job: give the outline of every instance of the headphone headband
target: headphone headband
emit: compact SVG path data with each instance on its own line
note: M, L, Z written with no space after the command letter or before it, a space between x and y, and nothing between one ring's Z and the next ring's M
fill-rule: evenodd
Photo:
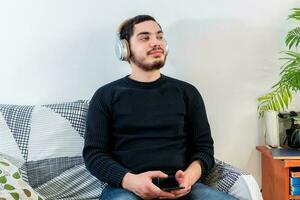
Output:
M117 30L117 34L120 36L121 31L125 24L130 20L132 19L130 18L129 18L125 20L118 26Z

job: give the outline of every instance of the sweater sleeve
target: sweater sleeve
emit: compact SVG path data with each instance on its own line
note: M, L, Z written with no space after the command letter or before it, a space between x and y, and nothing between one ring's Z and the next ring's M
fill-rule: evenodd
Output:
M105 101L106 97L102 94L96 93L91 100L88 111L87 118L86 126L85 139L83 151L83 157L87 168L91 173L93 175L100 180L108 183L114 186L121 187L121 183L125 174L130 171L116 162L113 158L111 154L112 140L112 125L111 116L107 104Z
M211 134L209 123L207 117L204 103L202 98L200 94L196 88L194 88L191 93L189 99L188 113L186 121L186 130L188 134L188 145L190 162L197 160L201 161L202 171L202 177L207 175L208 171L213 167L214 163L214 153L213 140Z

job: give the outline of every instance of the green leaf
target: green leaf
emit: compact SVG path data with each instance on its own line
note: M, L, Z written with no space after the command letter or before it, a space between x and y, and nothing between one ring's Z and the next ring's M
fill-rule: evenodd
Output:
M288 108L289 102L290 104L290 99L289 92L288 88L284 88L283 93L283 97L282 95L284 103L286 108Z
M292 16L291 18L298 20L300 20L300 17L298 16Z
M287 108L289 103L289 100L287 95L286 94L282 96L284 97L281 99L283 99L284 107Z
M0 200L8 200L6 198L0 197Z
M291 94L289 90L289 87L280 83L279 83L276 88L272 91L263 96L259 97L258 100L259 103L258 108L259 116L261 117L263 116L265 111L270 110L280 111L281 110L285 108L288 108L288 106L291 100Z
M29 190L25 189L23 189L24 192L27 197L31 197L31 192Z
M0 183L5 184L7 182L7 178L5 176L1 176L0 179Z
M1 164L5 166L11 166L9 164L3 161L0 161L0 165Z
M279 92L281 92L280 95L277 96L276 100L278 101L279 107L279 108L283 109L285 106L284 102L283 104L282 95L283 95L281 91Z
M300 27L296 27L298 28L295 28L289 31L287 35L286 36L285 41L286 47L287 45L290 50L294 45L297 48L300 38Z
M297 48L299 44L300 40L298 37L295 45L296 49ZM300 29L300 28L299 27L299 29Z
M276 106L277 106L274 100L272 98L271 105L272 110L278 111L276 110L278 110Z
M21 176L20 176L19 172L15 172L12 176L16 179L20 179Z
M45 200L39 196L38 195L38 200Z
M4 189L9 190L14 190L16 188L14 187L13 186L9 184L5 184L4 187Z
M257 99L259 102L266 100L269 100L269 97L265 96L262 96Z
M9 194L15 199L13 200L20 200L20 197L18 193L14 192Z
M293 10L292 8L292 15L291 13L288 17L288 19L293 19L300 20L300 12L298 8L294 8Z
M294 58L299 58L300 60L300 54L296 52L290 51L284 51L282 52Z

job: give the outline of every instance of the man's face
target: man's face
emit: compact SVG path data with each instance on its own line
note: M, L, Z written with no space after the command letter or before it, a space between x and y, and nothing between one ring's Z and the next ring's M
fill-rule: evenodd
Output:
M147 21L134 25L134 32L130 40L130 46L131 54L130 61L137 66L145 71L150 71L159 69L163 67L166 59L166 44L163 38L163 33L157 23L153 21Z

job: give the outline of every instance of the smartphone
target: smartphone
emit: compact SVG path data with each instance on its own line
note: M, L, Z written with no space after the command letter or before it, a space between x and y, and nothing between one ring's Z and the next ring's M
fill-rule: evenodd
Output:
M158 178L160 177L154 178L153 177L152 182L162 190L167 191L169 191L182 189L185 187L181 187L177 181L174 175L170 175L166 178Z

